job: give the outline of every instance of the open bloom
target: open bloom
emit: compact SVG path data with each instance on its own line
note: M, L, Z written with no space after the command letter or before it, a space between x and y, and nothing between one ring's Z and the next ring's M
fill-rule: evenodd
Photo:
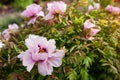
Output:
M18 27L19 28L17 24L13 23L15 24L9 24L7 29L6 29L1 33L2 37L6 40L9 40L10 36L10 33L14 33L18 31Z
M119 15L120 13L120 8L119 7L115 7L111 5L109 5L105 8L106 10L107 11L115 15Z
M24 16L30 18L30 22L29 20L28 25L30 24L34 24L38 16L42 16L43 17L44 16L44 12L42 11L42 7L38 6L40 5L34 4L32 4L28 6L27 7L21 14L21 16Z
M112 5L108 5L105 9L107 10L105 11L112 12L113 10L113 6Z
M64 15L62 14L64 14L66 10L66 6L68 6L62 1L54 1L52 2L47 4L47 8L48 6L47 10L50 12L45 16L45 20L49 20L55 17L53 16L56 14Z
M18 59L19 57L23 62L23 66L26 66L28 72L30 72L34 65L37 64L38 66L38 71L41 75L45 76L47 75L51 75L53 71L53 67L59 67L62 63L62 58L64 55L64 50L60 50L56 49L55 42L55 40L53 39L48 40L44 37L39 36L35 35L29 35L29 36L25 41L26 47L27 45L28 50L24 51L26 52L20 52L22 53L18 55Z
M88 12L91 12L93 10L99 10L100 8L100 4L98 3L94 4L93 6L91 5L88 6Z
M96 25L92 23L91 22L90 20L86 20L84 24L84 30L86 34L85 35L85 39L88 40L92 40L93 39L93 35L94 36L100 31L100 27L96 27Z

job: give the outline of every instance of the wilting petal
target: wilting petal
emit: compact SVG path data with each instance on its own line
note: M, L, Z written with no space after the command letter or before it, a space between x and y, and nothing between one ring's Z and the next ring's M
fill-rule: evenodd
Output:
M53 67L51 65L46 62L38 62L38 71L41 75L46 76L47 75L51 75L53 71Z
M32 58L30 53L28 52L27 51L24 55L23 60L23 65L26 66L28 72L30 72L33 67L35 63L35 62Z

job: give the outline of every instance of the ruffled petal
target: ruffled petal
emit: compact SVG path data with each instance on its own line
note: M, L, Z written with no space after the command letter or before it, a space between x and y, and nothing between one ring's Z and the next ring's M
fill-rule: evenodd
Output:
M23 60L23 65L26 66L27 71L30 72L33 67L35 63L35 62L32 58L30 53L29 52L25 52L27 53L24 53Z
M51 75L53 71L53 67L49 64L46 62L39 62L38 65L38 71L42 76Z
M59 67L62 63L62 58L64 55L64 51L62 50L58 50L57 52L53 53L51 57L48 58L48 63L53 66L55 67Z

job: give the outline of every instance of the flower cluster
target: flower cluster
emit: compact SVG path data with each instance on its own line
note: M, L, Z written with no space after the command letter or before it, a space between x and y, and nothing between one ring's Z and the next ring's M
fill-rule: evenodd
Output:
M119 15L120 13L120 8L119 7L115 7L111 5L109 5L106 7L106 11L107 11L113 14L114 15Z
M25 16L29 18L31 20L28 22L28 26L30 24L34 24L37 18L37 17L41 16L46 20L48 20L53 19L55 14L63 15L66 10L66 4L64 2L60 1L53 1L55 2L48 3L47 6L48 8L46 9L50 12L45 16L43 10L42 12L42 7L36 4L32 4L27 7L26 10L24 10L21 14L21 16Z
M19 28L17 24L13 23L15 24L9 24L7 29L4 30L1 34L2 39L9 41L8 40L10 39L11 35L9 34L14 33L16 33L17 32Z
M19 58L23 61L23 65L27 67L27 71L30 72L34 65L37 64L38 66L38 70L40 74L44 76L49 75L51 75L53 71L53 67L59 67L62 63L62 58L64 55L64 50L60 50L56 49L55 42L55 40L53 39L48 40L44 37L39 36L35 35L29 35L29 36L25 41L26 47L27 45L28 50L24 51L26 52L20 52L22 53L18 55L18 59Z
M87 10L88 13L92 11L93 10L99 10L100 8L100 4L98 3L94 4L93 6L91 5L88 6L88 12Z

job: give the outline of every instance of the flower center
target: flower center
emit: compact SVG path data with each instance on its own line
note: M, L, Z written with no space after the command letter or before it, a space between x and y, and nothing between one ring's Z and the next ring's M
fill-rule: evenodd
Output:
M38 44L39 49L39 53L43 53L47 52L46 48L41 48Z
M29 17L32 18L36 17L36 15L32 15L32 16Z

